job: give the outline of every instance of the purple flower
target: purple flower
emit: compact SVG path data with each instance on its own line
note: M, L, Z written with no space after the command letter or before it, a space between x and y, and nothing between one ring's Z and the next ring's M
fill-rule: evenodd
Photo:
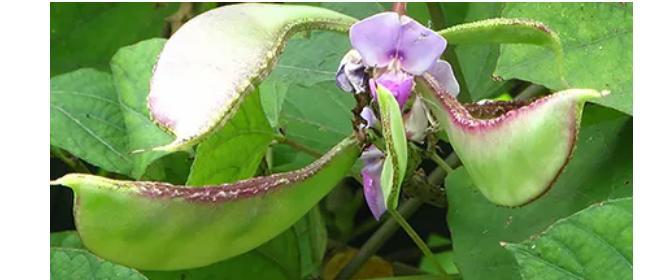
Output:
M361 172L363 178L364 194L366 201L372 213L376 220L379 220L382 215L386 210L386 206L382 189L380 184L382 171L385 157L383 153L373 145L371 145L362 153L361 158L364 162L364 166Z
M460 90L450 64L440 58L447 45L446 40L435 32L425 27L409 17L392 12L384 12L367 18L354 24L350 30L350 38L353 49L343 58L338 70L336 78L337 85L344 90L355 94L369 90L373 97L376 97L376 85L380 84L392 93L403 110L411 95L414 84L414 76L421 75L426 72L430 73L449 94L456 96ZM364 162L362 173L366 201L375 218L379 219L386 209L384 198L380 181L384 160L384 154L374 146L370 146L362 155ZM419 142L423 141L429 127L429 111L417 97L411 109L404 117L407 138L412 141ZM371 107L365 107L360 116L368 122L363 128L373 126L378 122Z
M358 52L366 66L376 68L375 77L372 77L371 83L376 82L391 90L402 108L410 96L413 85L413 76L429 72L436 77L440 76L443 84L450 83L457 84L448 63L444 62L439 63L439 59L446 47L447 43L445 39L433 31L423 26L416 21L407 16L401 16L393 12L385 12L367 18L353 25L350 30L350 38L352 46Z

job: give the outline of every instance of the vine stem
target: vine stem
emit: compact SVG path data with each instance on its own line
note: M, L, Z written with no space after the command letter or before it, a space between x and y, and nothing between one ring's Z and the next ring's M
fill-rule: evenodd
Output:
M275 135L274 138L277 141L282 144L285 144L297 150L305 153L315 158L321 158L323 154L316 150L289 139L286 137L282 135Z
M429 258L441 275L448 276L444 278L448 279L449 278L447 273L426 244L419 236L406 220L402 217L400 213L394 209L389 208L388 211L393 218L402 228L416 244L422 252L425 257Z
M399 224L393 219L387 219L362 246L357 254L340 272L336 278L337 280L350 279L372 255L374 255L379 249L399 228ZM401 204L397 210L403 218L409 218L425 201L417 197L414 197ZM441 184L446 176L446 172L439 167L432 172L427 179L430 184L436 186ZM460 165L458 157L452 152L445 160L450 167L454 168Z
M86 173L90 174L91 173L84 163L77 159L69 155L63 150L57 147L51 146L50 148L51 154L65 163L65 164L76 172L79 173Z
M453 170L445 161L445 160L440 157L436 152L435 149L432 149L428 154L429 157L440 167L448 174L450 174Z

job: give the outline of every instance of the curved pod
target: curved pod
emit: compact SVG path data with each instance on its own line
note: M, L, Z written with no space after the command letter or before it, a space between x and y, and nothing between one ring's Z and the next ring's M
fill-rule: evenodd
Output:
M199 142L206 134L220 128L234 115L245 96L268 75L291 35L298 31L318 29L346 32L356 19L327 9L305 6L261 4L236 4L215 9L202 14L185 23L166 43L160 55L151 80L148 104L153 120L162 127L175 135L176 139L172 143L153 149L175 151Z
M572 89L559 92L530 102L492 103L464 107L454 98L445 92L430 74L417 78L417 88L432 109L436 117L446 131L451 144L467 170L474 183L486 198L495 204L514 207L528 203L541 195L550 188L568 162L574 150L584 103L589 99L599 97L608 93L587 89Z
M296 171L249 179L230 184L206 187L193 187L177 186L159 182L119 181L91 175L77 174L67 175L51 183L70 186L75 192L74 212L77 229L84 244L90 251L108 260L139 269L152 270L174 270L204 266L248 251L264 243L287 229L305 214L347 174L361 152L357 140L347 137L320 159L306 167Z

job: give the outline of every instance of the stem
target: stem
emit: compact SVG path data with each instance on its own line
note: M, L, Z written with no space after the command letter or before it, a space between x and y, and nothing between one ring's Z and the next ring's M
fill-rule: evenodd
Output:
M394 2L392 8L392 10L400 15L406 15L406 9L407 3L405 2Z
M454 70L454 74L459 84L460 88L460 92L458 96L461 101L470 101L471 99L468 90L469 88L465 78L458 58L455 51L456 45L448 45L446 50L443 54L443 58L449 62ZM428 2L427 7L432 24L434 30L441 30L447 27L445 21L444 15L441 8L440 3L436 3Z
M425 257L427 257L433 262L434 266L438 272L442 275L447 275L445 270L435 257L426 244L419 236L406 220L395 210L389 208L388 211L391 215L400 225L409 236L416 244L419 249L421 250Z
M366 242L360 249L356 256L342 269L335 279L339 280L346 279L350 279L366 262L370 257L376 253L379 249L396 231L399 227L399 224L393 219L387 219L382 225ZM397 208L403 217L408 217L414 213L424 202L417 198L412 198L401 205Z
M453 170L445 161L445 160L440 157L436 152L435 149L432 149L428 154L429 158L431 159L448 174L450 174Z
M275 135L275 140L282 144L285 144L297 150L305 153L315 158L321 158L323 154L316 150L289 139L286 137L282 135Z
M63 150L57 147L51 146L51 152L55 157L60 159L62 161L74 171L78 173L86 173L90 174L91 173L84 163L77 159L69 155Z
M395 232L399 227L398 223L393 219L387 219L380 227L364 244L360 249L358 253L340 272L335 279L339 280L344 279L350 279L372 255L374 255L379 249ZM397 211L405 218L410 217L425 201L417 197L415 197L401 204ZM441 169L443 168L436 168L429 176L427 180L432 185L436 186L441 184L445 178L446 172ZM451 167L454 168L460 165L460 162L457 156L452 152L446 159L447 164Z

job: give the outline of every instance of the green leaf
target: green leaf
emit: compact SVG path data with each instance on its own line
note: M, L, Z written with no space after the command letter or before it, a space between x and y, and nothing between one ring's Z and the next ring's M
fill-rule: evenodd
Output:
M80 249L51 247L50 250L50 279L128 279L132 280L141 279L146 280L147 278L136 270L117 264L106 261L96 256L85 250Z
M387 208L395 209L399 201L401 185L405 175L408 162L408 149L403 121L400 107L392 93L381 85L377 85L377 97L380 110L380 116L382 127L383 136L386 144L386 156L381 174L381 186Z
M55 247L72 248L83 249L84 247L80 238L76 231L64 231L60 232L50 233L50 246Z
M609 97L593 101L599 104L619 110L632 115L632 5L628 3L507 3L502 16L529 18L543 22L558 33L563 45L565 56L565 72L569 74L566 78L571 87L592 88L602 90L609 89L612 93ZM510 45L502 47L496 73L506 79L515 78L522 79L554 89L563 88L563 84L553 72L554 66L549 53L538 49Z
M249 178L255 174L261 161L274 137L274 133L268 123L260 104L259 92L255 91L246 97L236 114L222 129L212 135L198 146L195 158L187 184L193 186L214 185L233 182L239 180Z
M596 279L632 279L632 197L607 201L593 205L577 213L556 222L540 234L534 236L530 239L520 243L504 243L505 248L512 252L518 261L523 279Z
M460 273L459 272L453 261L453 250L451 250L451 240L445 237L433 234L432 233L427 241L427 245L432 248L437 247L445 246L449 246L449 250L434 253L434 257L437 262L442 266L446 273L451 275ZM425 272L433 274L439 274L440 272L437 267L434 266L434 261L427 256L423 256L419 264L419 269Z
M541 231L560 218L565 217L592 204L609 198L628 197L632 192L632 123L630 118L613 110L597 106L588 106L585 110L574 157L560 176L552 189L538 200L519 208L506 208L497 206L486 200L471 182L466 170L462 167L456 170L446 179L449 207L448 220L452 235L455 261L465 280L484 279L488 270L491 279L519 279L519 272L516 267L516 261L498 242L520 242Z
M52 76L84 67L91 67L105 71L109 70L108 63L114 53L121 47L146 39L165 35L165 17L173 14L179 5L175 3L51 3L50 8L50 71Z
M128 139L129 152L143 150L143 152L132 154L133 160L133 169L131 173L134 178L140 178L153 161L167 154L166 152L152 151L147 149L170 142L173 138L153 123L149 116L149 112L146 101L153 68L156 60L165 43L166 39L150 39L120 49L112 58L110 64L113 75L113 79L119 102L121 106Z
M355 103L353 96L337 88L334 82L322 82L310 87L295 85L290 87L280 116L280 125L283 129L287 138L304 146L322 153L334 144L352 133L351 121L353 117L351 111ZM305 166L315 158L303 152L299 152L292 148L285 145L279 145L274 148L273 165L273 171L280 171L293 170Z
M462 71L471 100L476 101L491 97L499 93L498 90L504 85L503 81L496 80L493 76L494 71L496 67L500 46L496 44L461 44L453 46L459 62L460 69L453 69L456 71ZM498 17L500 16L504 3L479 3L475 2L469 3L458 3L442 2L440 3L429 3L440 5L444 15L446 25L450 26Z
M132 168L133 162L129 153L127 133L120 104L115 92L111 75L91 69L81 69L76 71L51 78L50 85L50 144L68 151L78 157L92 164L112 172L128 174Z
M224 6L202 14L189 21L171 37L160 55L153 74L149 96L149 106L155 121L175 134L176 139L171 143L155 149L174 151L196 144L205 138L209 132L221 129L234 114L243 100L268 74L273 67L286 42L295 32L316 29L345 32L356 19L332 11L316 7L246 3ZM232 28L219 28L226 25Z
M270 125L275 128L278 127L278 123L280 118L280 114L282 110L284 101L287 94L288 88L288 83L278 80L272 80L268 79L258 87L262 108L267 118Z

